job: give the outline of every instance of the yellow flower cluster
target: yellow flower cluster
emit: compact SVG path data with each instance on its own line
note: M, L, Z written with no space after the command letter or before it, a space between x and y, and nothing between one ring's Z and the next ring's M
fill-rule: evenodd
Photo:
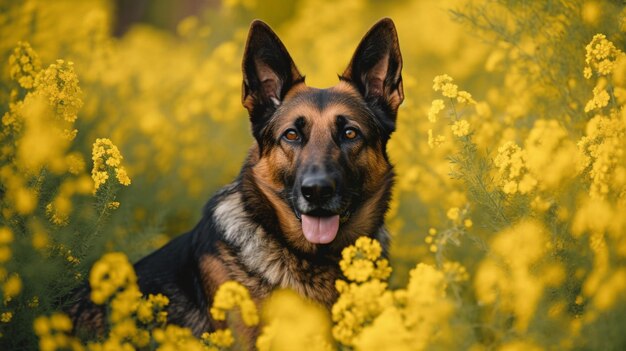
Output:
M465 120L457 120L459 121L455 121L451 128L454 135L458 137L463 137L468 135L469 133L470 127L469 123Z
M401 301L404 306L405 328L412 333L412 339L409 345L414 344L416 350L425 349L432 340L446 335L446 325L447 319L454 309L450 301L446 300L446 290L447 284L444 273L436 269L430 265L420 263L414 269L410 271L410 277L406 292Z
M585 78L590 79L595 72L598 76L609 76L613 71L614 65L617 60L624 56L624 53L615 46L611 41L607 40L606 35L602 34L596 34L588 45L585 47L586 51L584 74Z
M524 142L524 157L525 164L531 175L530 177L523 176L519 186L520 193L529 188L539 187L542 190L555 190L562 186L565 180L573 178L576 174L577 152L575 144L569 136L568 131L555 120L537 119ZM540 184L537 179L541 179Z
M437 232L438 231L434 228L430 228L428 232L428 234L425 238L425 243L428 244L430 252L435 253L439 250L438 248L438 244L439 244L436 238Z
M433 90L437 92L441 91L442 95L451 99L451 101L456 98L457 102L461 103L470 104L475 104L476 102L472 97L470 93L466 91L460 91L457 85L453 83L453 78L446 74L441 75L437 76L433 79Z
M126 186L130 185L131 181L125 169L121 164L123 157L116 146L108 139L99 137L93 145L92 152L92 159L94 164L92 170L92 178L94 182L94 195L102 185L105 184L109 177L109 171L114 170L117 179L119 183Z
M212 346L218 349L222 349L231 347L234 343L234 338L231 330L229 329L216 330L216 331L212 333L206 333L208 332L203 333L201 337L204 343L208 345Z
M154 340L158 343L157 351L175 351L179 350L200 351L206 351L205 346L201 340L194 337L189 329L170 324L162 329L155 329L153 333Z
M57 60L55 64L52 64L47 68L37 75L34 84L36 94L43 96L54 109L55 114L67 122L72 123L76 120L78 111L83 106L82 93L78 79L71 61ZM76 131L67 132L74 136Z
M4 308L9 307L12 300L19 295L22 289L22 281L19 275L15 273L10 274L6 266L5 266L12 257L13 255L10 247L14 240L14 235L10 228L2 226L4 227L0 227L0 291L2 298ZM3 311L0 317L0 320L5 323L9 323L13 316L13 312L9 311Z
M469 92L459 90L457 85L453 83L453 78L446 74L434 77L432 89L437 92L441 92L442 96L448 98L450 102L450 107L452 111L451 116L452 125L451 126L451 131L453 135L459 138L465 137L470 134L470 123L465 119L460 118L460 112L455 103L470 105L476 105L476 101L474 100ZM435 124L438 118L438 114L446 107L444 100L436 99L432 101L428 114L428 119L430 123ZM428 144L431 149L440 145L446 140L445 135L434 135L434 131L431 127L428 131Z
M65 314L59 313L55 313L48 317L44 316L40 316L35 319L33 327L35 333L39 338L39 350L42 351L67 350L80 351L84 350L84 348L78 339L71 336L72 326L71 320Z
M379 259L382 252L382 249L378 241L365 237L361 237L356 240L354 245L348 247L342 251L342 258L339 264L344 274L349 280L360 283L371 279L386 280L391 272L387 259Z
M466 269L461 263L457 262L444 262L443 267L443 271L445 275L445 280L449 282L461 283L469 280L469 274Z
M329 351L334 350L327 311L322 307L305 299L294 292L289 290L277 290L263 304L263 326L262 331L255 344L258 351L288 351L292 350L315 351Z
M498 154L494 160L494 164L498 169L498 173L503 191L507 194L514 194L518 192L525 194L533 190L536 184L536 180L528 171L526 164L527 155L515 142L508 141L498 148Z
M430 108L428 114L428 120L432 123L438 122L437 121L438 115L441 111L445 109L445 104L443 100L439 99L434 99L436 100L433 100Z
M237 282L233 281L227 281L220 286L215 294L213 304L210 310L212 317L216 320L226 320L226 312L227 312L237 307L239 308L244 324L248 326L258 325L259 319L256 306L250 297L248 290L244 286Z
M494 237L490 246L493 251L493 256L484 259L478 269L474 282L474 287L480 302L486 304L500 303L504 309L512 312L516 316L515 323L516 328L521 332L525 331L541 299L545 286L558 286L564 278L564 272L559 262L542 262L547 245L547 232L541 224L533 220L525 220L505 230Z
M90 283L92 290L91 300L97 304L103 304L108 302L108 334L105 339L99 342L89 344L89 350L93 351L145 349L147 346L160 351L179 350L217 351L226 349L233 344L233 336L229 330L223 330L212 333L205 333L201 339L194 336L190 329L167 324L167 313L165 309L169 304L169 298L160 294L143 297L136 283L136 275L132 266L125 255L120 253L108 253L95 263L90 274Z
M354 344L354 340L362 331L364 327L381 314L384 309L392 305L393 301L391 293L387 291L387 283L381 281L377 279L372 279L361 284L355 283L348 283L342 280L336 281L336 288L340 295L338 299L332 308L332 319L335 324L332 328L332 334L337 341L345 345L350 346Z
M433 134L433 130L429 128L428 133L428 144L431 149L439 146L446 141L446 139L444 135L438 135L434 136Z
M436 228L430 228L427 235L424 240L428 247L429 251L437 256L438 260L442 258L443 254L442 250L450 243L460 247L461 242L460 239L462 235L466 234L467 230L472 227L473 222L469 217L469 209L466 207L462 209L458 207L450 207L446 213L446 217L450 220L450 227L442 232L438 232Z
M38 55L36 53L27 42L18 42L9 58L9 67L11 79L16 80L23 89L31 89L35 83L35 78L41 69L41 62Z
M105 303L112 297L116 295L119 291L136 285L137 278L131 264L123 253L108 253L95 263L90 271L89 281L91 288L91 298L93 302L100 305Z
M12 257L12 251L10 246L14 240L13 233L8 227L0 227L0 281L1 285L0 291L3 297L5 308L13 298L20 293L22 287L21 284L21 280L17 274L9 275L5 265ZM0 316L0 321L4 323L10 322L13 316L12 311L5 311Z
M10 246L14 239L13 232L7 227L0 227L0 265L5 263L10 260L12 255ZM5 278L6 274L5 272L4 274L0 274L0 278Z
M586 134L580 140L577 145L581 154L581 167L586 170L591 181L590 195L596 197L604 197L609 193L613 178L622 174L625 170L624 165L619 162L619 158L624 152L622 140L626 134L626 124L624 124L624 119L616 115L610 116L597 115L587 123ZM619 181L614 184L623 186L625 181Z
M141 300L137 308L137 316L140 321L145 324L150 323L154 321L159 324L164 324L167 318L167 314L164 310L169 303L169 299L165 296L161 294L154 295L149 293L148 299Z
M59 210L54 208L52 203L49 203L46 207L46 213L48 216L51 222L59 226L64 226L68 224L69 220L69 215L65 209ZM66 202L63 205L67 206Z
M12 320L13 314L12 312L4 312L0 314L0 322L4 323L8 323Z
M610 100L610 96L605 87L604 81L602 79L597 86L593 88L593 95L592 99L588 101L585 107L584 112L590 112L594 110L598 110L608 106Z
M387 284L384 280L389 276L390 270L385 274L364 279L365 274L354 274L355 270L361 269L363 265L359 263L356 267L352 266L357 260L348 258L353 257L355 250L361 255L362 259L372 261L377 260L380 254L380 248L377 242L365 237L360 237L354 245L343 250L344 259L340 265L344 274L353 282L337 281L336 287L340 295L332 310L332 319L335 323L332 329L333 337L343 345L360 350L378 350L383 349L406 350L421 350L426 348L432 340L439 338L446 333L445 322L454 309L446 297L446 279L444 273L428 265L420 264L410 272L410 279L407 289L392 291L387 289ZM460 267L454 266L457 280L465 278ZM452 272L453 268L449 266L449 271Z
M586 64L600 75L597 84L593 91L594 95L585 108L586 112L597 110L595 116L588 121L585 130L585 134L577 143L579 154L579 163L580 169L591 181L589 193L593 197L606 197L612 189L621 194L626 188L626 169L623 163L624 145L622 141L626 132L626 110L622 104L626 102L620 94L626 91L626 82L623 76L626 65L626 55L618 49L601 34L597 34L587 48ZM615 74L612 79L609 75L615 70ZM603 113L603 107L609 107ZM614 103L609 105L610 100Z

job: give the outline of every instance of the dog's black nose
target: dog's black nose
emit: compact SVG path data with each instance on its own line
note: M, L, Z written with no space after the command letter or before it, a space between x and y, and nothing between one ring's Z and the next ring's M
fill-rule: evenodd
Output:
M301 189L302 194L307 201L313 204L320 205L327 201L334 195L336 187L335 182L330 178L318 175L312 175L304 178L302 182Z

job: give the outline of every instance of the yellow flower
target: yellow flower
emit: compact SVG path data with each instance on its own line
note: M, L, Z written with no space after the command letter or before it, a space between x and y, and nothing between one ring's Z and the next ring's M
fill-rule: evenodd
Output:
M433 79L433 90L435 91L439 91L447 84L451 83L453 80L449 75L445 74L437 76Z
M21 291L22 289L22 282L18 274L13 274L4 282L3 289L5 299L14 297L18 295Z
M457 100L459 103L463 103L476 104L476 102L472 97L470 93L466 91L459 91L457 95Z
M460 209L457 207L453 207L448 210L446 215L448 219L452 220L453 221L457 221L459 218L460 213Z
M607 91L596 86L593 90L593 97L585 106L584 111L589 112L598 109L600 109L607 106L610 100L610 97Z
M57 60L56 63L51 65L40 73L35 80L35 94L43 96L54 109L57 115L67 122L72 123L76 120L78 112L83 105L82 96L82 91L79 85L78 78L74 70L72 62L67 62L63 60Z
M39 305L39 298L38 296L34 296L29 300L28 305L28 307L33 308L37 308Z
M444 101L440 99L437 99L433 100L430 108L428 114L428 119L431 123L435 123L437 120L437 116L445 107Z
M373 279L360 284L352 283L348 284L342 281L337 281L337 289L340 294L339 298L332 308L332 318L335 323L332 329L332 333L336 340L345 345L351 346L355 338L367 324L379 315L384 309L392 304L392 296L390 292L386 291L387 284L377 279Z
M62 331L67 332L71 331L72 327L72 325L71 321L68 316L62 313L55 313L50 316L49 320L51 328L52 329L58 331Z
M470 219L465 219L464 222L464 226L467 228L471 228L473 225L473 221Z
M162 309L169 305L169 298L159 293L160 294L152 295L154 294L149 294L148 299L154 306L157 309Z
M459 120L455 122L454 123L451 128L454 135L458 137L463 137L468 135L470 126L468 122L465 120Z
M68 169L68 172L72 174L77 175L81 174L85 169L85 162L81 154L79 153L71 153L66 156L66 161Z
M210 312L213 318L217 320L226 320L226 312L235 308L235 307L239 307L242 318L244 322L247 326L253 326L257 324L259 319L256 306L250 297L248 290L242 285L234 281L227 281L219 287L215 295L212 307L211 306Z
M111 311L110 318L111 322L117 323L130 317L135 313L136 313L141 301L141 293L136 284L130 284L132 285L125 286L122 291L117 293L111 301L110 304Z
M94 303L101 304L105 302L120 289L136 284L136 276L132 266L125 255L121 253L107 253L99 260L92 267L89 278L91 289L91 298Z
M149 323L153 321L154 319L154 315L152 312L152 303L144 300L142 301L141 301L137 307L137 318L143 323Z
M13 232L7 227L0 227L0 245L5 244L10 244L13 240Z
M446 281L459 283L464 282L469 280L469 275L465 267L458 262L445 262L443 265L443 271L446 277Z
M428 133L428 144L431 149L440 145L444 142L446 141L445 136L441 135L437 135L435 138L433 135L433 130L429 128Z
M210 333L205 332L201 336L202 340L209 345L215 346L219 348L227 348L233 345L234 341L234 338L231 330L227 329L219 329L214 332Z
M194 337L190 329L181 327L174 325L168 325L163 329L155 329L153 333L154 340L159 344L158 350L173 350L204 351L204 346L202 342Z
M508 141L498 148L498 153L494 160L494 164L498 169L498 177L504 193L509 194L514 194L518 192L518 185L522 178L528 171L526 164L526 152L513 142ZM530 183L525 184L530 186Z
M458 87L456 84L448 83L443 85L441 89L442 91L442 95L446 97L453 98L457 97L458 93Z
M36 335L41 337L50 333L50 329L51 327L47 317L43 316L38 316L34 321L33 329L34 329Z
M66 226L69 221L69 213L65 213L64 210L71 208L71 203L67 204L67 203L61 205L65 205L66 209L60 210L55 207L53 203L48 203L45 208L46 214L52 223L58 226ZM55 199L55 203L69 202L69 199L58 197Z
M26 89L32 89L36 76L41 69L41 63L39 58L28 42L18 42L17 46L13 51L9 58L9 71L11 79L17 81L20 85L22 87Z
M585 60L586 64L584 71L585 78L590 78L592 74L593 70L600 76L606 76L612 73L615 61L624 56L624 53L616 47L612 42L608 40L604 34L596 34L591 41L586 47L586 56Z
M549 279L541 279L550 275L540 270L535 266L542 258L546 248L547 234L541 223L531 220L525 220L509 228L505 229L492 240L491 247L494 256L487 258L481 262L474 280L474 285L477 295L481 303L490 304L494 303L498 300L504 309L513 312L515 316L515 327L520 331L525 331L542 296L544 287Z
M126 186L130 185L131 181L126 172L125 168L120 164L123 158L117 147L108 139L99 137L93 145L92 152L92 159L94 163L92 170L92 178L94 182L94 193L109 179L109 170L114 170L119 183Z
M7 323L8 323L12 320L13 314L12 312L2 312L4 313L0 314L0 322Z
M138 305L136 313L138 318L142 323L146 324L152 322L155 318L155 314L158 323L163 323L166 319L166 312L161 310L166 307L169 303L169 299L161 294L154 295L150 293L147 300L141 300Z
M266 301L263 308L263 329L256 342L256 346L259 351L288 351L292 350L315 351L333 351L330 330L330 322L327 312L320 306L307 300L290 290L281 290L273 293Z
M378 279L386 279L391 272L391 268L388 265L387 260L379 258L382 252L382 248L377 241L367 237L359 237L353 245L346 248L342 251L342 259L339 263L343 273L349 280L357 282L364 282L371 278Z
M616 168L620 156L624 151L621 141L626 130L626 127L620 117L615 115L610 117L598 115L587 122L585 135L579 140L577 144L581 161L580 168L585 176L591 181L590 195L594 197L605 197L609 192L611 185L610 179L617 170Z

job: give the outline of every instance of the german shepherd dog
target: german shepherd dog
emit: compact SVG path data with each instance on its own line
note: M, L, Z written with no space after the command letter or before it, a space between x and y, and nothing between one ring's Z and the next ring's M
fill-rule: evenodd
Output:
M212 319L209 310L216 290L224 281L233 280L244 285L257 303L278 288L289 288L310 299L330 308L336 299L335 280L343 276L338 265L342 249L351 244L360 236L367 235L381 242L386 253L389 239L383 223L390 199L394 173L386 152L386 145L395 127L397 111L404 98L401 73L402 61L396 30L392 19L382 19L364 36L337 85L326 89L308 87L282 42L266 23L256 20L251 25L243 59L243 82L242 101L249 114L254 143L236 180L219 191L206 205L202 219L192 231L180 236L135 264L140 289L145 294L165 294L169 299L168 322L191 328L195 335L224 326ZM81 302L71 307L70 313L79 328L104 317L89 300L86 287Z

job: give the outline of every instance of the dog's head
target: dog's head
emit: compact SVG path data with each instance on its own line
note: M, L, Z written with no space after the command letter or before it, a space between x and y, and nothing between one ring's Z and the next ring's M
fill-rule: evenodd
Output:
M325 89L308 87L282 42L266 24L260 21L252 22L243 59L243 104L249 113L253 134L257 142L253 150L252 172L258 187L274 208L282 230L289 242L308 252L319 244L328 244L342 246L353 241L357 235L371 235L381 226L388 203L394 174L386 153L386 144L395 127L397 110L404 98L401 73L402 61L395 27L391 19L383 19L374 25L359 44L349 65L340 77L338 85Z

